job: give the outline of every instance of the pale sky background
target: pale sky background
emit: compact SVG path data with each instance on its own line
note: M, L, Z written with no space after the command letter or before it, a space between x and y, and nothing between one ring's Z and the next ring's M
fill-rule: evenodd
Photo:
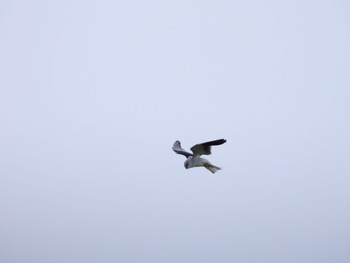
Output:
M235 1L5 1L0 4L0 259L2 263L122 262L235 262L350 263L350 2L345 0ZM203 168L184 169L185 158L170 150L174 140L180 140L186 150L196 143L220 138L226 138L228 143L214 148L209 160L223 169L214 175Z

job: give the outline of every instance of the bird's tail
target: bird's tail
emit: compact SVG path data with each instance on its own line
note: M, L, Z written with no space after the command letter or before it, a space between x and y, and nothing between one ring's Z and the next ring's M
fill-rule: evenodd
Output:
M208 163L205 165L203 166L208 169L210 172L215 173L219 170L221 170L221 168L216 166L209 163Z

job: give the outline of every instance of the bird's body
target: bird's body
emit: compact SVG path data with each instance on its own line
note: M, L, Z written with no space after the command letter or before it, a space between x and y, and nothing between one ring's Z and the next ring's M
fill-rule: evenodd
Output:
M204 167L206 168L213 173L214 173L219 170L221 170L221 168L213 165L206 159L198 156L194 157L191 157L191 156L185 161L184 165L186 169L197 167Z
M202 155L210 155L211 153L211 146L216 145L220 145L226 142L225 138L219 140L211 141L199 144L197 144L190 148L193 153L194 154L192 154L186 151L181 147L181 144L178 140L174 143L172 148L176 153L184 155L187 159L184 164L185 168L187 169L195 167L204 167L206 168L213 173L214 173L221 169L221 168L214 165L204 158L200 157Z

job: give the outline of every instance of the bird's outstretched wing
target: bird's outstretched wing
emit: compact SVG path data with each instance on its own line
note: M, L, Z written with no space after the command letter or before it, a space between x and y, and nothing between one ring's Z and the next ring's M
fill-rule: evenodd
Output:
M181 146L181 145L180 141L175 141L175 143L174 143L172 148L174 152L177 152L175 153L183 155L187 158L190 156L194 155L184 150Z
M211 146L220 145L226 142L226 140L224 139L218 139L220 140L216 140L203 143L194 145L191 149L191 150L193 153L193 155L198 155L196 156L203 155L210 155L211 153Z

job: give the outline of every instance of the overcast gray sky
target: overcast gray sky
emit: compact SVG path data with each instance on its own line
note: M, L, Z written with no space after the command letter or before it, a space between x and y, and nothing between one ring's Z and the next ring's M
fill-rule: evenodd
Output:
M5 263L70 262L310 262L350 262L350 105L350 2L345 0L237 1L8 1L1 2L0 20L0 261ZM209 160L223 169L214 175L204 168L184 169L185 158L171 151L174 140L180 140L186 150L196 143L225 137L228 143L214 148Z

